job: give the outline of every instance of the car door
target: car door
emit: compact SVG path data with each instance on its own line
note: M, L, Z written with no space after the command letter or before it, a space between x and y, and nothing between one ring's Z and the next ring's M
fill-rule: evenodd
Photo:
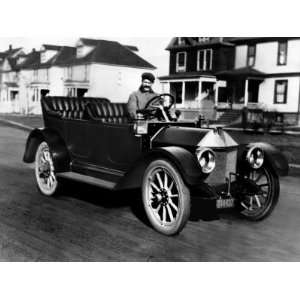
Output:
M87 135L90 144L88 157L89 163L97 166L115 170L124 171L128 170L131 166L133 162L137 160L141 154L142 150L141 137L135 137L133 130L133 124L95 123L90 125Z
M71 155L72 160L83 162L87 161L88 153L89 153L88 149L89 145L88 145L86 132L87 128L87 121L83 120L71 120L71 119L65 121L65 127L67 143L69 152Z

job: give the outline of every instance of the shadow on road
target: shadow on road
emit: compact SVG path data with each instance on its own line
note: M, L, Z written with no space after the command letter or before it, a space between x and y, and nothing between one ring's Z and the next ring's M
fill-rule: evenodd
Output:
M136 189L117 191L112 191L84 183L63 179L62 183L63 185L63 189L61 192L62 195L74 198L101 207L115 209L113 208L129 207L133 214L141 221L148 226L150 226L144 210L141 197L141 193L140 189Z

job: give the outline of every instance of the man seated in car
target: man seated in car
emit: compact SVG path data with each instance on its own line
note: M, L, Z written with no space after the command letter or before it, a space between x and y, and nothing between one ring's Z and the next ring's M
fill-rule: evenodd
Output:
M144 109L147 103L158 94L154 93L153 89L152 91L152 86L155 80L154 74L150 73L143 73L141 77L142 77L142 80L141 85L138 90L132 93L129 97L127 107L129 114L132 119L136 119L137 111L138 110Z

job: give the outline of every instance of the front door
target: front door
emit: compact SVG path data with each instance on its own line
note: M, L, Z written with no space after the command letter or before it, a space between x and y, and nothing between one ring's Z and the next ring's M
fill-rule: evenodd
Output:
M182 93L183 87L183 83L181 82L171 82L170 85L170 94L175 98L176 102L177 105L181 105L183 104Z
M248 85L248 102L251 103L258 103L258 99L259 87L260 82L256 80L249 80Z

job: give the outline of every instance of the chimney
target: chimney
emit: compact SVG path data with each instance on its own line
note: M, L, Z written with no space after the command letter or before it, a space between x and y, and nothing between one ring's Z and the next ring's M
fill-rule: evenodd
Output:
M35 52L37 50L34 48L32 48L32 52Z
M9 44L9 51L13 50L12 49L12 44Z

